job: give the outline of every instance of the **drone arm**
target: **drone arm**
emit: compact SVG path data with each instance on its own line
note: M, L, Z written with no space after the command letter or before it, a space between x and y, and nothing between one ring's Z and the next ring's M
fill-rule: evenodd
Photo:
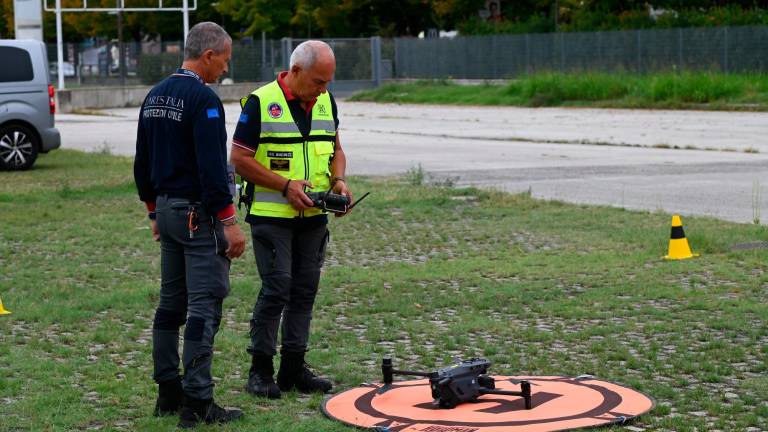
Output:
M382 362L382 371L385 384L391 384L393 381L393 377L395 374L400 375L408 375L417 376L430 377L434 374L432 373L413 371L401 370L397 370L393 368L391 358L384 358Z
M393 369L392 371L394 374L403 375L421 376L424 377L431 377L433 373L429 372L408 371L404 370L395 370Z

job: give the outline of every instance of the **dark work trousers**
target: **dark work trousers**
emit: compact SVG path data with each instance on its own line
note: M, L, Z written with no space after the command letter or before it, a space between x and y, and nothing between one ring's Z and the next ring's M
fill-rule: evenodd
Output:
M201 206L186 199L159 197L156 203L157 222L160 233L161 255L161 283L160 300L153 327L153 342L154 378L158 383L179 377L179 328L186 323L182 356L184 371L182 384L186 395L198 399L213 399L211 372L214 338L219 328L222 315L222 303L229 291L229 274L230 260L223 255L227 247L222 225L209 216ZM197 229L190 238L188 219L190 205L197 210Z
M287 227L274 224L252 224L251 229L255 257L262 284L253 312L250 331L251 343L248 353L272 356L276 354L278 328L282 317L282 351L293 352L305 352L307 348L312 311L318 289L319 279L329 235L326 224L307 228Z

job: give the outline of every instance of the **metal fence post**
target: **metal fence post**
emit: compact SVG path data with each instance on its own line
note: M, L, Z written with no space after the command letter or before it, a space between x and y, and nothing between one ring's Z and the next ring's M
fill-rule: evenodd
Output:
M427 44L431 45L430 53L431 53L430 57L431 72L432 78L441 77L439 78L444 78L439 69L439 61L441 56L439 42L439 38L424 38Z
M724 35L724 39L723 43L724 47L724 56L723 69L725 73L728 73L729 69L728 64L728 27L724 27L723 29Z
M497 40L496 35L492 35L491 46L492 46L491 53L493 69L492 70L492 79L499 79L497 68L497 61L498 57L497 48Z
M267 47L266 32L262 32L261 37L261 62L259 71L259 75L258 79L261 81L271 81L273 78L273 65L268 65L267 60Z
M563 73L565 72L565 54L564 37L564 33L560 31L560 72Z
M641 59L641 31L637 29L636 33L637 41L637 72L640 73L642 72Z
M330 46L332 51L335 53L336 51L336 40L334 39L329 39L325 41ZM328 87L328 91L330 91L335 92L336 88L336 83L335 79L329 83Z
M270 42L270 61L269 63L273 70L275 67L277 62L276 59L276 50L277 52L275 45L277 41L271 39Z
M230 78L233 82L235 79L235 70L238 66L238 62L236 60L234 55L230 59L229 69L227 74L226 77ZM242 49L242 44L240 46Z
M401 69L403 66L401 56L401 51L402 47L399 38L394 38L394 60L392 78L401 78Z
M292 38L288 37L281 38L281 45L283 65L283 70L290 70L290 56L292 52Z
M682 70L683 66L683 32L682 28L678 28L678 70Z
M261 64L262 68L266 66L266 32L262 31L261 40Z
M596 33L597 37L597 53L596 62L599 64L598 69L601 68L604 63L603 55L602 38L602 32L598 32ZM594 63L593 66L594 68Z
M526 74L529 75L530 73L530 42L529 38L530 38L529 34L525 34L525 48L526 68L525 66Z
M382 75L381 68L381 36L374 36L370 38L371 50L371 58L372 80L377 88L381 85L381 79Z

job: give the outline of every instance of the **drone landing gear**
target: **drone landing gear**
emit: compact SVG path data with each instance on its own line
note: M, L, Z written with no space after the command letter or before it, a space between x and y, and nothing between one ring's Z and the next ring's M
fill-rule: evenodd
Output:
M509 380L515 384L520 384L521 390L520 392L513 391L499 390L495 389L495 382L494 378L486 375L481 375L478 378L479 387L478 392L482 395L489 394L515 396L519 396L524 399L525 407L528 410L532 408L531 392L531 383L525 380L513 381Z

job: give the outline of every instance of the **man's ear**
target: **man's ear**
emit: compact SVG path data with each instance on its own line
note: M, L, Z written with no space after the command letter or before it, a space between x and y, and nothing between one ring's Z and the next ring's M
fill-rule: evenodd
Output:
M202 56L201 56L204 61L205 64L208 65L210 64L213 56L215 54L213 50L209 49L205 50Z
M298 74L302 69L300 65L294 64L295 65L291 66L291 70L290 68L291 73L296 74Z

